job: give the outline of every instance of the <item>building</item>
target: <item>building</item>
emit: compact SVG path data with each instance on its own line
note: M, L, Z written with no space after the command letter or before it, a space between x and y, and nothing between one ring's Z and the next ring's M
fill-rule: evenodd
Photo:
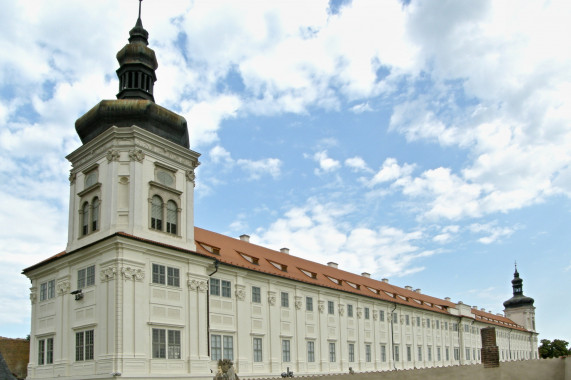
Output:
M153 87L158 65L140 17L130 32L129 43L117 53L119 85L117 100L103 100L75 122L83 145L67 157L71 163L68 239L66 250L24 270L31 281L32 318L29 378L101 379L119 376L135 379L164 378L211 378L220 358L232 359L240 376L263 377L279 375L288 368L296 374L386 370L480 363L480 331L481 327L496 326L502 360L537 358L537 333L526 317L533 314L533 302L520 299L521 281L514 302L505 305L509 317L492 314L471 306L431 297L409 287L402 288L372 278L366 272L359 275L340 270L334 262L323 265L290 255L286 248L278 252L250 243L246 234L237 239L195 227L193 214L195 170L200 155L190 149L186 119L154 103Z

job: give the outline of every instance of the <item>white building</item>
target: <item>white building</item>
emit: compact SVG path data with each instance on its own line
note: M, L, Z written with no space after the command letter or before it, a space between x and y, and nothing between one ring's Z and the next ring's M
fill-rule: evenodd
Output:
M296 374L368 371L480 363L480 331L481 327L496 326L501 360L537 358L537 335L535 328L533 300L523 296L518 272L514 282L514 298L506 303L507 319L464 304L431 297L409 287L402 288L372 278L366 273L358 275L338 269L335 263L322 265L290 255L286 248L279 252L249 243L247 235L235 239L193 226L194 170L198 165L199 154L189 149L186 119L153 103L153 87L157 65L154 52L147 47L147 35L139 17L126 46L118 53L120 88L117 100L104 100L75 122L83 145L67 157L72 164L70 179L69 236L66 250L23 271L31 280L32 321L29 378L101 379L119 376L134 379L165 378L211 378L218 358L231 358L241 377L277 376L288 368Z

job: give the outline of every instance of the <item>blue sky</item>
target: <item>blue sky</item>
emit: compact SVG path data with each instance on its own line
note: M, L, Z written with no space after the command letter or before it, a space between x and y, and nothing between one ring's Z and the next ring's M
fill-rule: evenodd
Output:
M567 1L333 1L144 1L142 19L159 62L155 95L156 102L187 117L192 149L203 154L197 174L195 217L197 226L232 236L251 234L251 241L275 249L289 247L292 254L323 263L334 260L343 269L358 273L366 271L400 286L410 285L436 297L445 297L499 313L510 296L514 260L524 280L524 292L535 299L539 337L571 339L569 290L571 286L571 201L571 51L569 47L571 4ZM66 248L69 167L64 157L80 145L73 122L100 100L113 98L117 91L115 54L125 43L136 18L138 1L1 1L0 68L0 274L0 336L23 337L29 332L29 283L20 270Z

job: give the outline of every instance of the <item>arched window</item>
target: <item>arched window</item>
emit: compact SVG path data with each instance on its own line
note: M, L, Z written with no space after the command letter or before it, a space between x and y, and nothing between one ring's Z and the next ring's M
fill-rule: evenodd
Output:
M167 213L166 218L167 226L166 224L167 232L169 233L176 234L177 232L177 206L175 202L171 200L167 202Z
M88 202L83 203L82 212L82 235L86 235L88 234L89 222L89 206Z
M92 226L92 232L95 231L99 228L99 222L98 224L99 218L99 210L100 202L98 198L97 197L93 199L92 206L91 222Z
M163 231L162 230L163 214L163 200L158 196L156 195L152 197L151 218L151 228Z

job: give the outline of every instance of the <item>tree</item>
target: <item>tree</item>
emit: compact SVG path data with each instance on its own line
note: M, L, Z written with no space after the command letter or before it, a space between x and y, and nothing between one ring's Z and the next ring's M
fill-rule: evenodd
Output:
M555 339L551 341L547 339L541 339L541 345L538 350L540 358L550 358L571 355L571 350L567 348L569 344L568 342L560 339Z

